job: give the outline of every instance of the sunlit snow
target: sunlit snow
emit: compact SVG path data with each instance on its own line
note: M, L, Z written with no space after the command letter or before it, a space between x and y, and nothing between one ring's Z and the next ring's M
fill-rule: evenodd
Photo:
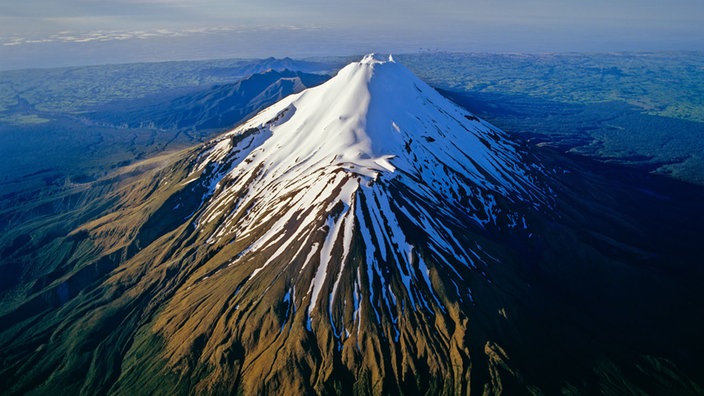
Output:
M395 310L398 303L396 293L405 292L414 309L421 288L443 310L434 290L429 264L415 252L399 219L403 217L427 235L427 250L437 258L448 257L474 269L478 254L459 242L449 226L431 216L426 206L414 202L431 203L446 215L450 215L450 207L461 206L480 228L498 222L497 195L512 201L538 202L540 194L514 143L502 132L446 99L392 59L369 55L345 68L326 83L286 98L258 114L242 125L207 144L193 173L202 172L209 199L199 216L198 226L214 222L221 225L210 236L212 243L258 235L236 260L245 260L250 253L268 249L268 259L251 273L254 277L295 247L297 257L307 254L298 273L303 273L309 263L315 263L308 288L308 325L318 303L327 299L328 313L332 317L332 305L336 298L354 234L360 235L365 247L364 260L372 307L378 319L376 300ZM378 261L396 264L404 289L392 291ZM362 279L358 267L353 297L355 321L360 319ZM518 225L527 226L524 218L517 213L506 213L506 224ZM321 295L329 276L334 276L329 296ZM323 240L313 240L313 232L326 232ZM375 294L373 282L380 282L383 288ZM404 193L395 193L391 185L402 186ZM264 232L259 228L262 223L270 224ZM329 267L334 259L338 264L333 271ZM429 301L418 301L429 310ZM402 194L405 202L398 202L398 194ZM333 249L342 253L341 257L334 256Z

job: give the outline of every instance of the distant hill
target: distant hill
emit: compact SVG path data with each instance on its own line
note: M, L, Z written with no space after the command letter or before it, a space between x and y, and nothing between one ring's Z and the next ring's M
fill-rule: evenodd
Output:
M207 89L203 89L171 99L158 102L152 97L137 101L108 105L96 112L90 114L89 118L118 126L133 128L143 128L199 130L223 129L231 127L255 112L289 95L320 84L327 80L329 76L286 70L280 71L270 70L263 73L254 74L236 83L217 85Z

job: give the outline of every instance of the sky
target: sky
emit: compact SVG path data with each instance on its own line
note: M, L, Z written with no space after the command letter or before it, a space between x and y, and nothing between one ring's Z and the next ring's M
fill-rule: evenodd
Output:
M440 0L433 1L367 0L262 0L252 1L230 0L0 0L0 69L163 60L241 57L349 55L371 52L409 52L432 51L475 52L591 52L669 50L704 50L704 2L700 0Z

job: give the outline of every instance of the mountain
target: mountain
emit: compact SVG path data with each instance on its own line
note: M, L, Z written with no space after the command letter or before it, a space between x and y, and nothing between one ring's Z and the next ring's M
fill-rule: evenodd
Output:
M217 85L187 93L167 100L151 97L126 103L118 103L106 106L88 116L89 118L113 125L122 125L134 128L144 127L160 129L182 129L190 131L197 130L225 129L240 122L245 118L289 95L320 84L330 78L324 75L303 73L298 71L269 69L262 72L253 74L235 83ZM272 64L267 61L265 65Z
M92 394L545 394L702 393L702 290L697 242L704 233L701 218L704 189L629 169L591 162L536 146L505 133L444 98L394 60L370 56L349 65L325 83L282 99L236 128L200 146L123 168L106 179L78 185L44 201L23 203L0 214L0 268L4 275L0 292L0 389L7 394L77 393ZM23 224L23 212L45 210L47 216Z
M328 70L335 69L335 64L330 64L325 62L298 60L296 60L286 57L279 59L272 57L255 60L248 64L246 64L238 71L244 75L260 74L270 70L281 71L291 70L306 73L311 73L315 74L328 72Z

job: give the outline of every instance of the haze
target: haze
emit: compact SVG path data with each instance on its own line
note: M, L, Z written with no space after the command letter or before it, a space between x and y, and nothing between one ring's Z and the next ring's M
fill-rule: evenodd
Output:
M4 1L0 5L0 69L165 60L238 57L344 55L370 52L414 52L428 50L473 52L521 52L695 50L704 50L704 5L698 0L675 0L667 2L652 0L589 1L541 0L531 2L515 0L484 0L476 1L444 0L432 2L390 0L382 3L365 0L352 2L312 0L297 1L267 0L252 2L213 0L196 2L180 0L154 0L150 1L118 0L107 3L95 0L68 0L59 2L48 0Z

